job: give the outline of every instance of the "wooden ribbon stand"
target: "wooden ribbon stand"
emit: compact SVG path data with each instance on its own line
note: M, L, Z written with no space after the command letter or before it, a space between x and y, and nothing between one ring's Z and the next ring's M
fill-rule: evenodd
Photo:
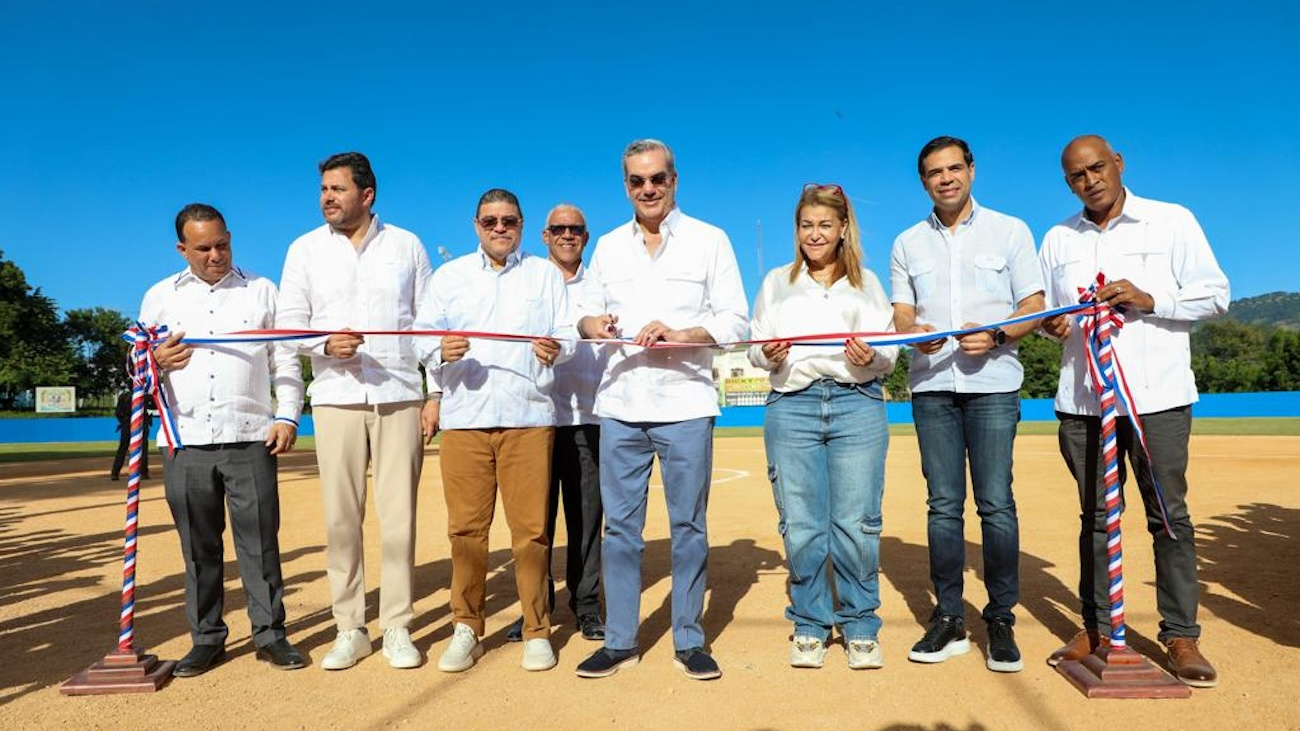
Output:
M171 678L175 661L159 661L156 656L137 651L134 646L135 575L138 524L140 469L143 450L147 448L147 436L144 432L144 398L149 372L148 362L149 334L141 327L135 334L132 359L134 368L129 449L129 472L125 531L123 584L118 646L101 660L65 682L59 689L63 695L80 695L155 692Z

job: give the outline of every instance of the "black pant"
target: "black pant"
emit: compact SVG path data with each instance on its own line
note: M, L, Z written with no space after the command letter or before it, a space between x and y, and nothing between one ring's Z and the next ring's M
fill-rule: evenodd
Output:
M1163 643L1174 637L1199 638L1201 628L1197 622L1199 591L1194 530L1186 502L1188 487L1186 476L1191 420L1190 405L1141 416L1151 458L1149 463L1138 438L1127 417L1117 417L1116 431L1121 489L1126 479L1125 454L1135 475L1145 510L1148 531L1152 535L1156 572L1157 608L1161 617L1159 639ZM1078 485L1081 509L1079 543L1080 567L1079 593L1084 626L1108 635L1111 627L1108 589L1106 513L1100 418L1059 413L1059 448ZM1177 540L1170 538L1164 531L1151 474L1152 470L1163 492L1168 518ZM1132 584L1132 565L1126 565L1126 583Z
M223 618L223 536L227 503L229 507L235 552L246 597L254 642L260 647L285 638L284 590L278 545L279 509L276 460L261 441L186 447L171 454L163 452L165 494L179 533L186 574L186 611L195 645L223 645L229 632Z
M129 422L119 425L120 436L119 443L111 471L111 476L115 479L119 479L121 470L125 463L129 448L130 436L130 429ZM148 437L150 426L150 420L146 419L144 427L145 441L141 456L141 478L149 478L149 460Z
M553 448L547 533L553 546L559 500L562 493L567 531L567 556L566 581L570 596L569 605L575 615L600 614L601 539L602 517L599 471L599 425L581 425L556 428ZM549 604L554 605L554 579L549 582Z

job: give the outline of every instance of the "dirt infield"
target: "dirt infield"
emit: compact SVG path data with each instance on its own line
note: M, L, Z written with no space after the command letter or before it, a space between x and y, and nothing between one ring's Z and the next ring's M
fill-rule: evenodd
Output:
M1300 586L1294 575L1300 563L1300 437L1192 437L1191 502L1201 557L1203 648L1221 672L1221 685L1184 701L1088 701L1042 660L1076 629L1075 498L1052 436L1023 436L1016 443L1016 487L1022 530L1022 596L1017 633L1027 666L1020 674L998 675L984 669L978 545L968 542L967 617L975 620L973 653L932 667L905 660L930 611L924 496L915 438L894 437L888 458L881 582L885 669L851 672L837 644L822 670L793 670L786 663L790 625L781 617L786 601L782 550L759 438L719 438L710 513L710 590L703 624L725 675L715 683L692 682L673 669L668 596L669 547L663 498L652 494L647 540L640 665L605 680L579 680L572 668L596 646L574 635L568 608L556 610L554 638L561 664L552 672L533 674L519 669L520 647L503 643L504 627L518 615L503 519L494 525L489 580L487 654L474 669L458 675L442 674L430 663L415 671L391 670L377 653L346 672L325 672L317 665L333 640L314 454L297 453L282 461L282 549L291 640L312 656L311 667L282 674L254 660L230 541L226 569L230 660L205 676L175 680L156 694L63 698L57 686L112 648L119 602L124 482L109 482L103 460L0 464L0 728L443 729L785 729L832 728L952 731L1085 728L1119 724L1136 729L1299 728ZM190 648L183 608L183 566L158 479L142 490L137 643L166 658L178 658ZM447 590L450 568L436 450L430 449L420 490L415 645L435 660L450 635ZM1125 520L1129 643L1147 656L1158 656L1150 542L1136 513ZM968 514L967 537L979 540L973 512ZM370 549L377 545L373 514L367 521Z

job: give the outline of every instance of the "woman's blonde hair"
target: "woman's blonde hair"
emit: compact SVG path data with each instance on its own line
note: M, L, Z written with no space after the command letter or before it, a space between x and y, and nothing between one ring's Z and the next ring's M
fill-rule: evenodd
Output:
M801 215L805 207L822 206L832 209L845 225L845 229L836 251L836 262L832 282L847 276L851 286L861 289L863 284L861 271L863 260L860 231L852 205L847 196L839 185L807 184L804 188L795 209L794 261L790 272L790 282L795 283L805 267L805 259L800 243L798 234Z

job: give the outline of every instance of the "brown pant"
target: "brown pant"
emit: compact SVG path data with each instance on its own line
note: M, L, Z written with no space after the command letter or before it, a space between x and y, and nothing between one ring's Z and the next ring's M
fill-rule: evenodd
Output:
M424 453L420 421L421 401L377 405L317 406L313 414L316 427L316 452L320 473L327 528L327 572L330 584L334 619L339 630L357 629L366 626L363 526L366 504L367 462L373 467L375 502L381 536L381 570L379 604L379 622L381 629L406 627L413 618L413 578L416 492L421 474Z
M550 427L448 430L442 433L440 464L448 514L448 530L452 556L451 607L454 621L467 625L480 636L484 635L485 588L489 547L488 540L498 489L511 533L517 592L522 606L524 638L549 638L550 624L547 602L548 555L549 541L547 534L549 478L554 429Z

